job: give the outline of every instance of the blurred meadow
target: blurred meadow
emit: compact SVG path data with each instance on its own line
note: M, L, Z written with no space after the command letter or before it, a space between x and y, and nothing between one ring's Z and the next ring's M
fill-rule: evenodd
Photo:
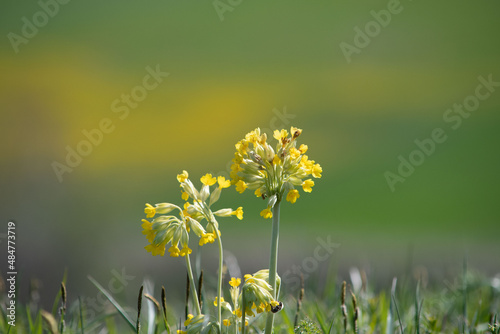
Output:
M17 256L21 300L28 300L30 278L42 282L41 301L50 306L66 268L71 298L97 293L86 275L107 283L113 276L112 270L125 270L131 277L126 293L135 297L144 276L166 287L172 298L182 296L185 272L182 260L149 255L144 249L147 243L140 228L145 203L171 202L182 204L176 176L185 168L196 182L203 174L228 175L235 143L256 127L271 130L293 126L304 129L299 142L309 145L309 156L324 167L311 195L303 193L297 203L282 205L279 272L284 272L313 254L319 238L328 237L340 245L328 261L345 280L350 267L364 268L384 287L390 286L393 277L415 267L425 267L436 282L461 271L463 258L467 257L469 266L491 276L500 273L500 180L499 129L500 87L493 87L490 95L455 128L443 118L447 110L476 94L481 77L500 82L500 4L496 1L453 2L401 1L398 12L348 60L340 45L344 42L355 46L356 29L376 20L370 11L387 10L389 1L241 1L222 13L209 1L72 1L58 4L57 12L31 36L16 44L11 33L22 36L25 23L43 19L41 3L8 0L0 4L0 136L1 162L0 240L4 240L8 220L17 222ZM240 195L231 187L220 200L220 207L244 206L245 220L227 219L220 223L226 249L237 257L243 274L267 267L271 224L258 215L264 204L251 193ZM407 178L390 189L385 172L398 173L400 155L406 159L438 127L448 136ZM87 139L83 132L98 129L104 121L108 130L73 167L58 176L53 163L67 164L68 147L73 151ZM137 90L146 75L157 68L166 73L152 90ZM134 91L147 93L132 107L120 99ZM307 279L320 281L328 264L323 263ZM215 262L215 256L201 259L204 265ZM2 249L1 271L4 276L6 259Z

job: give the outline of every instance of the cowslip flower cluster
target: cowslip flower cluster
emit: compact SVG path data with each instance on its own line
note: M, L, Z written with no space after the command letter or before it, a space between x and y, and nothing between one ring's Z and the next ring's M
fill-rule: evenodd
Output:
M245 292L245 305L240 304L242 308L244 306L246 315L251 316L264 312L268 312L272 311L272 307L276 307L279 303L273 296L273 289L269 282L269 269L264 269L257 272L252 275L248 274L244 276L245 282L242 288L242 294ZM279 292L281 280L280 277L276 274L277 290ZM239 300L243 300L241 295Z
M182 209L178 206L170 203L146 204L144 211L147 218L155 218L151 221L142 219L143 233L149 242L145 249L153 255L164 255L167 243L172 243L168 251L170 256L174 257L190 255L192 251L189 247L189 234L192 230L199 239L199 245L202 246L208 243L212 243L221 236L215 216L223 217L236 216L239 220L243 219L243 211L241 207L235 210L229 209L222 209L212 213L211 207L220 197L222 189L230 187L230 181L222 177L215 178L210 174L206 174L201 178L202 186L199 192L189 179L188 171L184 171L176 177L182 189L181 198L186 201ZM165 215L174 210L178 210L178 216L172 215ZM204 218L208 222L205 228L200 223ZM209 188L217 183L217 187L211 192ZM188 202L191 198L192 203Z
M236 150L231 169L231 177L237 191L242 193L247 189L255 190L255 195L267 200L267 208L261 211L261 216L265 218L272 218L272 207L286 195L286 200L294 204L301 195L295 187L302 187L303 191L311 193L315 181L306 177L321 178L322 167L307 156L308 146L303 144L298 147L297 140L303 130L291 126L290 133L285 129L275 130L273 136L278 143L273 147L269 144L265 133L261 134L260 127L249 133L235 145Z
M277 306L279 302L275 300L272 295L272 287L268 284L269 270L265 269L257 272L252 275L248 274L244 276L244 284L240 289L241 279L233 277L229 282L232 305L223 299L221 299L221 305L230 315L223 320L223 325L227 327L232 326L241 326L243 309L245 309L245 325L248 325L248 317L256 315L265 312L271 312L273 307ZM215 299L213 304L217 306L219 300ZM277 276L277 281L280 282L279 276ZM243 293L245 293L245 297L243 302Z

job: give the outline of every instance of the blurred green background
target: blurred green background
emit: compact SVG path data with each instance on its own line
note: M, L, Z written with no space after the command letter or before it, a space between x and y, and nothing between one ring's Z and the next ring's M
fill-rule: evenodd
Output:
M145 276L179 291L185 276L182 260L150 256L143 248L147 244L140 227L144 204L170 201L182 204L175 175L186 168L196 182L205 172L224 175L234 152L234 144L252 129L296 126L304 130L299 142L310 145L308 155L322 165L324 172L311 194L303 193L296 204L283 204L280 252L280 272L312 255L318 238L329 236L341 245L331 259L339 269L360 266L387 282L410 262L432 268L437 278L459 266L466 253L471 265L491 274L500 271L499 244L499 126L500 87L454 130L442 119L445 111L474 93L480 76L500 81L499 3L495 1L454 2L401 1L398 12L348 63L339 45L343 42L355 45L355 29L375 20L370 11L386 10L389 1L252 1L214 2L227 6L220 14L211 1L94 1L60 3L56 13L45 21L39 2L2 1L0 16L0 82L1 190L0 213L3 227L11 219L17 222L17 260L24 288L33 276L43 282L42 299L52 299L66 267L69 273L68 288L70 296L96 293L85 277L90 274L105 283L112 277L111 270L124 268L134 279L129 286L134 295ZM233 188L224 192L219 207L244 206L245 220L221 219L225 248L236 255L245 274L268 266L270 223L258 215L264 204L249 193L239 196ZM434 128L443 128L448 138L392 193L383 174L397 171L399 154L406 158L417 148L414 141L429 138ZM59 182L52 163L65 163L68 145L74 150L85 137L81 131L95 129L107 117L115 128ZM148 66L170 74L123 118L112 109L112 102L142 84ZM26 21L39 23L36 34L14 47L12 33L22 36ZM209 274L214 274L215 246L201 259Z

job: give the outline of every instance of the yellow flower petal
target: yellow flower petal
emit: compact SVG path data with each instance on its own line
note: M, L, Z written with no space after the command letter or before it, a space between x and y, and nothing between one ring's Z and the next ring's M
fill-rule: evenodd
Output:
M179 255L184 256L188 255L192 253L192 251L189 247L185 246L180 250Z
M144 232L149 232L152 228L152 223L147 220L143 219L142 220L143 224L141 226L144 230L143 233L143 234L147 234L145 233Z
M298 191L299 190L293 189L289 191L287 195L286 200L292 203L292 204L296 202L296 201L300 196L300 195Z
M244 219L243 218L243 211L242 207L238 207L235 211L232 212L233 215L237 215L235 216L240 220Z
M293 139L295 139L302 133L302 129L298 129L298 128L292 126L291 129L291 134Z
M321 178L322 168L319 164L315 164L312 169L311 175L316 178Z
M194 316L192 314L188 314L188 316L185 322L184 321L184 326L188 326L191 322Z
M260 215L266 219L272 218L273 217L272 210L271 212L270 208L265 208L267 209L262 210L260 214Z
M214 306L218 306L218 297L215 297L214 304ZM222 297L220 298L221 302L224 302L224 298Z
M283 129L281 131L279 130L275 130L273 134L273 137L277 140L281 142L282 139L287 137L288 135L288 134L287 130Z
M146 246L145 249L149 252L151 252L153 256L155 256L159 255L163 256L165 252L165 243L157 245L151 244Z
M306 192L312 192L312 188L314 185L314 181L310 179L306 180L302 183L303 190Z
M248 186L247 185L244 181L240 180L236 183L236 189L239 193L243 193Z
M241 283L241 279L239 278L232 277L229 283L232 287L238 287Z
M185 182L185 181L189 176L188 172L184 170L183 171L182 173L177 175L177 179L179 183Z
M217 181L219 185L220 188L226 188L230 187L231 183L230 180L226 180L225 177L221 176L220 175L217 179Z
M156 211L154 207L148 203L146 203L146 207L145 207L144 211L146 215L146 218L153 218L156 213Z
M171 246L168 250L170 254L171 257L178 257L180 252L179 248L176 246Z
M217 181L215 177L212 177L212 174L209 173L205 175L201 178L201 181L204 185L211 186Z

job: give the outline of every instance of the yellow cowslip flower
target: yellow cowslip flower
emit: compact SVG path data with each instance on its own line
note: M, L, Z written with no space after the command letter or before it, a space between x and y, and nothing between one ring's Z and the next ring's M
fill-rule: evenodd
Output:
M275 130L273 134L273 136L276 140L281 141L288 136L288 134L287 130L283 129L281 130Z
M216 179L214 176L213 178L211 173L210 175L209 173L205 175L200 179L203 184L207 186L211 186L215 184L217 180Z
M316 178L321 178L322 168L319 164L315 164L312 169L311 175Z
M215 297L214 304L214 306L218 306L218 299L219 298ZM222 304L224 302L224 298L222 297L220 298Z
M223 325L227 327L229 327L231 324L230 319L224 319L223 321Z
M179 254L180 256L184 256L188 255L192 253L192 250L186 245L180 250Z
M298 128L292 126L291 128L291 132L290 133L292 137L292 139L294 139L298 137L302 133L302 129L298 129Z
M253 312L251 308L247 308L245 313L247 314L245 315L251 316L255 316L255 314Z
M182 173L177 175L177 179L179 183L185 182L185 181L189 176L188 172L184 170L183 171Z
M171 257L187 256L193 252L189 247L190 232L194 233L199 238L199 245L201 246L207 243L213 243L220 233L215 216L227 217L233 215L240 219L243 219L243 210L240 206L237 210L223 209L213 212L211 207L219 199L222 189L230 187L230 181L222 177L216 178L207 172L201 179L203 184L200 192L188 177L188 172L184 171L176 177L181 182L182 198L186 201L182 208L170 203L157 203L153 206L147 202L145 212L148 218L154 218L151 222L146 219L142 220L143 233L151 245L146 246L146 250L156 255L164 255L166 247ZM174 210L179 210L179 215L165 215ZM209 188L219 182L218 187L211 192ZM208 222L205 227L200 223L204 219ZM192 198L192 203L188 202L188 198ZM167 243L171 245L169 249ZM178 245L182 245L181 250Z
M182 330L177 330L177 332L175 333L180 334L187 334L187 332Z
M141 226L143 229L142 234L144 234L149 242L152 243L155 237L156 232L152 230L152 223L144 219L142 219L143 224Z
M238 308L232 312L235 316L236 314L236 317L241 318L242 314L242 310L239 308Z
M184 203L183 209L184 209L182 212L185 217L190 217L189 213L187 211L188 208L191 204L189 202L185 202L187 203Z
M144 229L142 233L145 235L148 233L152 230L152 223L145 219L142 219L143 224L140 226Z
M241 289L245 294L247 315L254 315L254 310L258 313L262 313L270 302L274 301L274 298L272 294L273 288L268 284L269 276L269 270L261 270L251 275L245 275L245 282ZM278 290L282 280L276 274L276 281ZM244 305L239 304L241 308Z
M191 322L194 316L192 314L188 314L187 318L184 323L184 326L187 327Z
M313 180L309 179L307 180L305 180L302 184L303 190L306 192L312 192L312 188L314 185L315 184Z
M296 202L296 201L300 196L300 195L298 191L299 190L293 189L289 191L287 195L286 200L292 203L292 204Z
M266 305L268 304L261 302L257 308L256 310L258 314L259 314L266 311Z
M156 210L151 204L147 203L146 202L146 206L144 210L145 214L146 214L146 218L151 218L155 216L156 212Z
M201 236L199 243L200 246L202 246L208 243L212 243L214 242L216 237L215 237L213 233L206 233Z
M146 246L145 247L146 251L150 252L154 256L155 256L159 255L164 256L165 250L165 243L163 243L158 245L150 244Z
M273 216L272 212L270 208L265 208L267 209L262 210L260 214L260 215L266 219L272 218Z
M241 279L239 278L232 277L230 281L229 280L229 285L231 285L233 287L238 287L241 283Z
M230 187L231 183L230 180L226 180L225 177L221 176L220 175L217 179L218 185L219 183L219 188L221 188L221 189Z
M290 156L293 159L291 160L295 160L299 158L300 158L301 154L301 151L298 149L294 147L292 147L289 152Z
M302 157L300 163L300 167L310 174L310 170L312 169L314 165L314 161L309 159L307 155L302 155Z
M240 180L236 183L236 190L241 193L243 193L246 189L248 187L246 183L244 181Z
M243 141L243 140L239 142L235 145L235 146L237 150L237 154L238 153L242 154L245 153L248 148L248 144L249 144L247 140Z
M243 218L243 211L242 207L238 207L235 211L232 212L232 215L236 215L236 217L240 220L244 219Z
M278 203L285 199L293 203L300 197L298 190L289 192L302 185L303 191L310 192L313 185L312 181L304 181L311 175L315 178L321 177L322 168L307 156L308 146L297 142L302 133L301 129L292 126L289 131L283 129L274 131L273 136L278 142L272 145L266 141L268 136L258 128L250 132L235 145L236 150L230 175L232 179L231 183L235 185L238 192L243 193L247 188L253 190L256 196L267 201L266 206L268 210L263 210L260 215L271 218L270 210Z
M170 254L171 257L178 257L180 255L180 251L178 247L179 246L173 245L175 246L171 246L168 250Z

